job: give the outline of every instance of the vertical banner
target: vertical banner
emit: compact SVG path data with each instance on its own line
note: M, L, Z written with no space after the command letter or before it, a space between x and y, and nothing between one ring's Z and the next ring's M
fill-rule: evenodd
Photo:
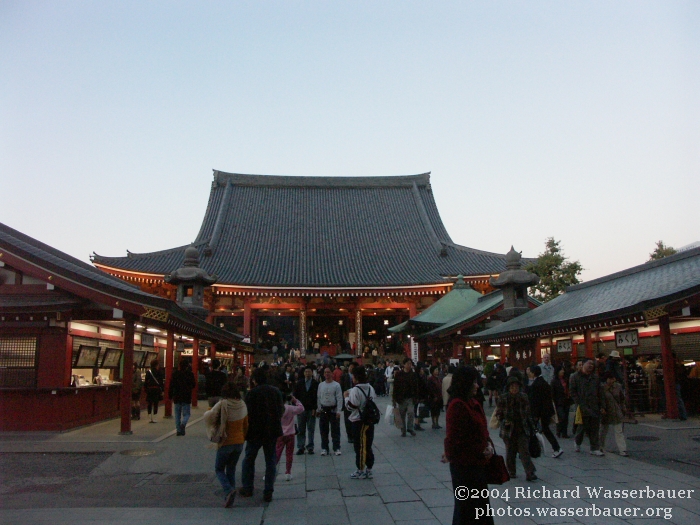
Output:
M362 313L359 308L356 312L356 355L361 355L362 353L363 338L362 337Z
M411 359L413 360L414 364L418 362L419 356L419 347L418 343L414 337L412 337L410 342L411 348Z
M300 339L299 344L299 349L302 355L305 355L306 351L307 344L306 319L306 309L301 309L299 315L299 335Z

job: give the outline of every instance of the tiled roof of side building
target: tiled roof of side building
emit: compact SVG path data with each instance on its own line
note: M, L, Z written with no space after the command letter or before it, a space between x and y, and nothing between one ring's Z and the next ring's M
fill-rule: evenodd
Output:
M143 291L139 288L99 270L92 266L14 229L0 222L0 253L5 250L37 267L106 294L139 304L167 310L171 315L200 330L219 338L223 341L240 341L242 337L214 326L188 313L172 301Z
M647 263L588 282L568 288L564 294L541 306L496 327L480 332L471 337L478 340L487 340L509 336L535 334L548 330L597 321L602 321L620 316L638 314L700 293L700 247L656 261Z
M501 273L505 268L504 255L477 250L453 244L441 220L431 191L429 174L382 177L302 177L232 174L215 171L207 210L198 236L193 245L200 250L200 266L223 283L256 286L301 286L334 287L393 286L441 283L460 274L467 276ZM169 250L118 257L94 256L94 263L120 269L158 274L170 273L181 265L185 246Z

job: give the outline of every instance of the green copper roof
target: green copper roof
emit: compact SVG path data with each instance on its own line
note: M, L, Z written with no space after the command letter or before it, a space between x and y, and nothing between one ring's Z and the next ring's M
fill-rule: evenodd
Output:
M420 336L422 337L439 336L449 333L460 325L465 325L475 320L500 307L503 301L502 291L497 291L485 296L481 296L477 302L471 308L464 310L447 322Z
M409 320L408 324L424 324L441 325L453 319L461 313L474 307L479 299L482 295L465 284L461 276L457 280L452 290L424 311Z

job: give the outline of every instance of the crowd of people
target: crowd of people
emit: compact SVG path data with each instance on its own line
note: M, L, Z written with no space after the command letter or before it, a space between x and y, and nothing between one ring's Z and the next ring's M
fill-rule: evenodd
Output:
M555 367L548 356L523 370L508 364L497 363L485 370L469 366L443 365L430 366L405 358L400 362L382 362L365 366L330 362L316 364L284 363L281 367L262 364L247 377L241 369L227 374L219 370L220 362L213 360L206 387L210 409L204 417L210 439L218 444L214 470L225 493L225 507L233 505L236 495L249 498L253 493L255 461L261 447L266 460L263 499L271 502L278 464L284 452L286 456L285 480L291 480L294 455L316 454L315 430L318 419L321 438L320 455L342 455L341 425L355 453L356 470L349 475L353 479L371 479L374 460L372 446L376 421L367 416L377 397L390 396L394 414L393 420L402 437L416 436L430 417L433 430L441 430L440 417L444 410L446 431L443 461L449 464L453 485L479 489L486 488L489 462L495 450L487 427L497 428L506 448L505 464L511 478L517 477L516 460L519 455L527 481L537 481L536 468L530 453L533 437L550 442L553 458L560 458L564 452L558 440L574 438L574 451L578 452L587 437L592 455L604 456L608 431L612 428L619 455L628 456L622 422L625 416L625 392L617 371L619 355L613 354L605 361L586 360L573 365L567 360ZM185 359L170 381L170 397L175 401L177 435L185 435L194 377ZM478 509L490 504L488 498L455 501L454 523L464 523ZM156 363L146 376L146 388L160 385L163 377ZM236 492L235 467L243 454L241 487ZM486 401L493 410L491 421L487 422L484 409ZM153 413L158 409L154 394Z

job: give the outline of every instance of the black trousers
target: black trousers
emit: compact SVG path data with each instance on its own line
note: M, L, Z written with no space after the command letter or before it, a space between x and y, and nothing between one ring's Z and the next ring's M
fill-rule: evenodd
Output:
M494 521L492 516L488 516L486 511L490 505L490 497L480 498L467 498L463 500L455 499L452 525L478 524L479 525L494 525ZM463 487L467 489L466 491L460 490L459 495L470 495L472 489L478 489L481 496L481 491L489 488L486 482L485 467L479 466L463 467L450 462L450 471L452 480L453 490L455 493L458 487ZM476 514L477 509L482 509L481 517L478 520Z
M350 416L351 411L344 407L343 409L345 428L347 437L349 443L353 443L353 430L352 425L349 419L349 414Z
M356 466L358 470L371 469L374 464L374 455L372 449L374 434L374 425L365 425L360 421L352 421L353 437L353 441L356 458Z
M552 418L539 418L539 422L544 436L548 440L554 451L560 450L560 446L556 438L553 434L550 428L549 422Z
M332 411L320 411L319 419L321 439L321 449L328 451L329 449L329 426L332 439L333 451L340 450L340 422L333 408Z

